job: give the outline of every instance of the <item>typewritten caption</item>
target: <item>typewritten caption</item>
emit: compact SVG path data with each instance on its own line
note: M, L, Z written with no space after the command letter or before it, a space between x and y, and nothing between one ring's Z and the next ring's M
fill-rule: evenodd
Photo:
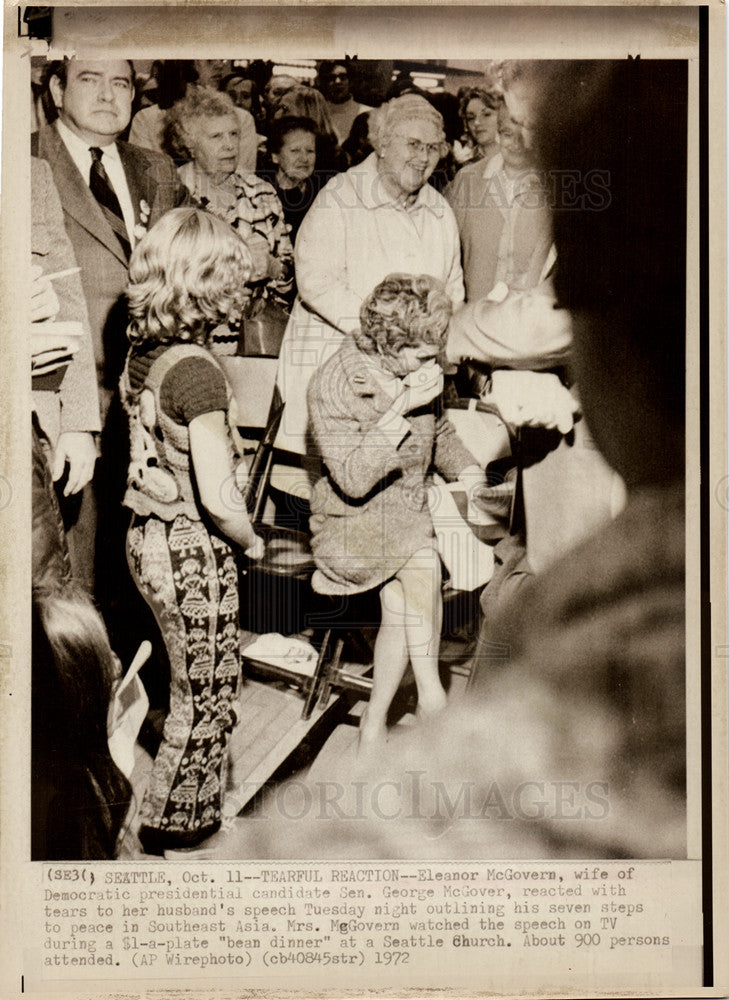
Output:
M36 913L36 931L32 962L38 979L185 978L204 971L205 976L314 979L324 970L343 981L356 969L375 981L384 975L410 981L424 963L446 971L452 983L454 962L463 978L483 968L484 957L498 958L500 969L519 968L538 959L542 968L575 972L614 967L627 959L650 972L672 964L672 920L666 901L671 895L671 863L587 862L341 865L332 864L263 866L234 862L94 866L44 863Z

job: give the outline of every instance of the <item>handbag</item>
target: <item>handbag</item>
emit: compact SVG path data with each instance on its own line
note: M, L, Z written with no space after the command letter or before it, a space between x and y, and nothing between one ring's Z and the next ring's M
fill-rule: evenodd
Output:
M282 306L270 300L265 300L263 307L252 316L245 318L242 323L242 330L238 348L238 354L247 357L278 357L289 318L288 314Z

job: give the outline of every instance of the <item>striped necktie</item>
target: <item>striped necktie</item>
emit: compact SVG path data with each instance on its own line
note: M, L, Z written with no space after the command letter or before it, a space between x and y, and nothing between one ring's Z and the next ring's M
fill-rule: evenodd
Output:
M117 196L102 162L103 150L98 147L89 147L92 158L89 183L90 189L100 206L108 222L118 239L127 260L131 254L131 247L120 204Z

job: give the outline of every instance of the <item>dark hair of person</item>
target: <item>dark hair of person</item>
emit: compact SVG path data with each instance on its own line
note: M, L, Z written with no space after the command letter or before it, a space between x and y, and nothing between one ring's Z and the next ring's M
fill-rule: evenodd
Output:
M189 60L163 60L157 72L157 104L162 110L167 110L176 102L184 97L188 84L195 82L197 77L193 62Z
M67 81L67 77L68 65L72 59L65 57L61 60L54 60L49 65L46 80L50 80L53 76L57 77L62 86L65 88ZM131 79L132 89L135 86L136 76L134 64L131 60L126 60L131 70Z
M319 132L315 123L310 117L288 115L273 120L268 141L268 153L276 154L280 152L285 137L292 132L299 130L307 132L318 138Z
M559 62L520 66L513 78L532 88L538 99L534 128L539 159L548 176L554 202L554 238L557 251L556 292L559 304L571 310L594 357L600 356L600 372L591 373L587 364L579 377L591 381L589 397L604 410L610 409L615 391L639 402L639 419L614 419L609 431L597 410L594 421L585 413L599 447L630 484L664 482L683 474L685 421L687 74L686 64L677 61L627 60L623 61Z
M350 72L349 63L349 59L343 58L338 60L323 60L319 62L317 70L317 79L319 82L328 80L333 74L335 67L340 66L344 67L349 77Z
M426 91L415 83L409 73L401 73L391 84L388 90L385 98L385 102L404 95L405 94L416 94L427 99L428 95Z
M45 118L47 123L50 124L58 118L58 111L49 88L49 81L54 74L53 69L54 63L47 63L43 69L40 84L31 84L34 96L40 101Z
M261 103L261 99L257 83L250 74L243 70L238 69L232 72L224 77L220 85L220 90L227 93L227 86L233 81L247 81L252 84L251 93L251 114L257 123L264 115L264 110Z
M72 583L60 591L35 596L32 612L32 728L33 811L32 855L34 860L98 860L114 858L118 838L132 798L132 786L111 757L108 744L107 715L120 667L111 650L103 621L88 595Z
M443 119L446 142L451 144L461 136L461 124L458 112L458 97L446 91L427 94L426 97L441 115Z
M369 112L361 112L354 120L349 135L342 145L342 151L345 155L349 166L355 166L362 162L374 151L369 139Z

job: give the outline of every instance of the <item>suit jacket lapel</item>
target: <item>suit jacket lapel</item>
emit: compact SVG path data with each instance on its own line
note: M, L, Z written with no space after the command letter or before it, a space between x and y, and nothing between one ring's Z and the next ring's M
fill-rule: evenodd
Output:
M156 199L157 183L149 166L149 162L142 150L128 143L119 142L118 147L121 161L124 168L135 214L135 225L143 222L140 215L140 205L142 200L146 201L150 209ZM148 226L148 220L144 224Z
M116 236L106 220L100 207L73 161L57 131L52 126L41 131L39 142L39 154L48 160L53 172L55 182L60 194L64 211L98 240L126 266L127 261Z

